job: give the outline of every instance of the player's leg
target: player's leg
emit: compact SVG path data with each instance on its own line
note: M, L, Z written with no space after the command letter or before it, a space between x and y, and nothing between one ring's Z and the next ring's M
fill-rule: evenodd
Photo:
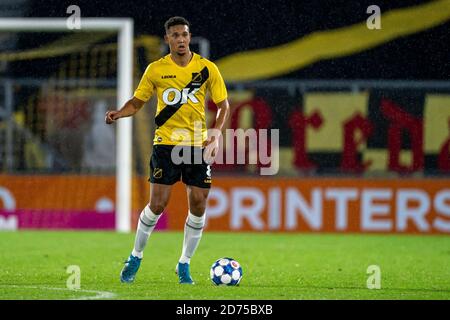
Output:
M136 232L134 247L123 268L120 275L121 282L130 283L134 281L136 274L139 269L141 261L143 257L143 252L149 238L169 200L172 186L171 185L155 184L151 184L150 193L150 200L149 202L142 211L140 215Z
M176 182L181 178L181 170L171 162L170 154L172 147L168 146L154 145L150 165L150 197L149 202L142 211L139 218L133 250L125 264L120 276L121 282L133 282L143 257L143 252L148 240L158 221L169 200L172 186Z
M194 283L190 275L190 261L196 250L200 242L205 224L205 210L209 191L211 184L211 167L204 162L199 164L193 164L184 166L182 170L182 181L186 184L189 207L189 211L184 228L184 236L182 252L177 266L180 283Z
M205 224L205 210L207 198L209 191L207 188L201 188L194 186L187 186L187 193L189 205L189 210L184 229L184 235L182 251L177 268L180 283L193 284L194 282L190 274L190 261L196 250L200 242Z
M140 215L138 223L134 247L132 255L142 259L145 246L160 217L168 203L170 196L172 185L155 184L151 183L149 204L145 206Z
M183 248L179 262L184 263L190 263L190 260L198 246L201 238L205 221L205 210L209 189L192 186L187 186L187 193L189 205L189 210L185 225Z

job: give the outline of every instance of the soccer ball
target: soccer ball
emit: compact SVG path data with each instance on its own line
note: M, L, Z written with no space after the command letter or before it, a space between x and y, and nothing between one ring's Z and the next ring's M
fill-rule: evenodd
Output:
M210 278L215 285L222 285L235 286L239 284L242 278L243 274L242 268L239 263L235 260L231 258L221 258L214 262L211 267L210 272Z

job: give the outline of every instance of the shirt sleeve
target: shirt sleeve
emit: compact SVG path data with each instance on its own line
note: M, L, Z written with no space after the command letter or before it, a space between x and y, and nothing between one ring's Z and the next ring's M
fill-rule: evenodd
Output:
M209 88L212 100L216 104L226 99L227 97L227 90L223 79L217 67L212 61L208 67L210 76L209 83Z
M134 97L138 98L138 99L146 102L150 99L154 92L155 87L151 80L151 65L149 65L145 71L143 75L137 88L134 93Z

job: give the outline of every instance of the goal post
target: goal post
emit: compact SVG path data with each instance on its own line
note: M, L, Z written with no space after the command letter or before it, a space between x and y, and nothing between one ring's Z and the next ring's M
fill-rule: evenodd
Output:
M117 105L119 109L127 100L131 98L133 82L133 44L134 30L133 19L129 18L80 18L81 24L81 29L69 29L67 26L67 19L63 18L0 18L0 31L45 32L83 32L92 31L96 32L113 31L118 32ZM117 122L117 127L116 170L116 194L115 209L116 231L121 232L130 232L131 228L131 210L132 150L132 118L128 117Z

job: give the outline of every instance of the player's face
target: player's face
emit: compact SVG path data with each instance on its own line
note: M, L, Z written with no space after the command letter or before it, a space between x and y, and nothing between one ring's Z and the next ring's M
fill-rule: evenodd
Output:
M189 28L185 25L176 25L170 27L165 36L165 40L169 47L171 53L175 53L181 56L185 55L189 49L189 44L191 39L191 35L189 32Z

